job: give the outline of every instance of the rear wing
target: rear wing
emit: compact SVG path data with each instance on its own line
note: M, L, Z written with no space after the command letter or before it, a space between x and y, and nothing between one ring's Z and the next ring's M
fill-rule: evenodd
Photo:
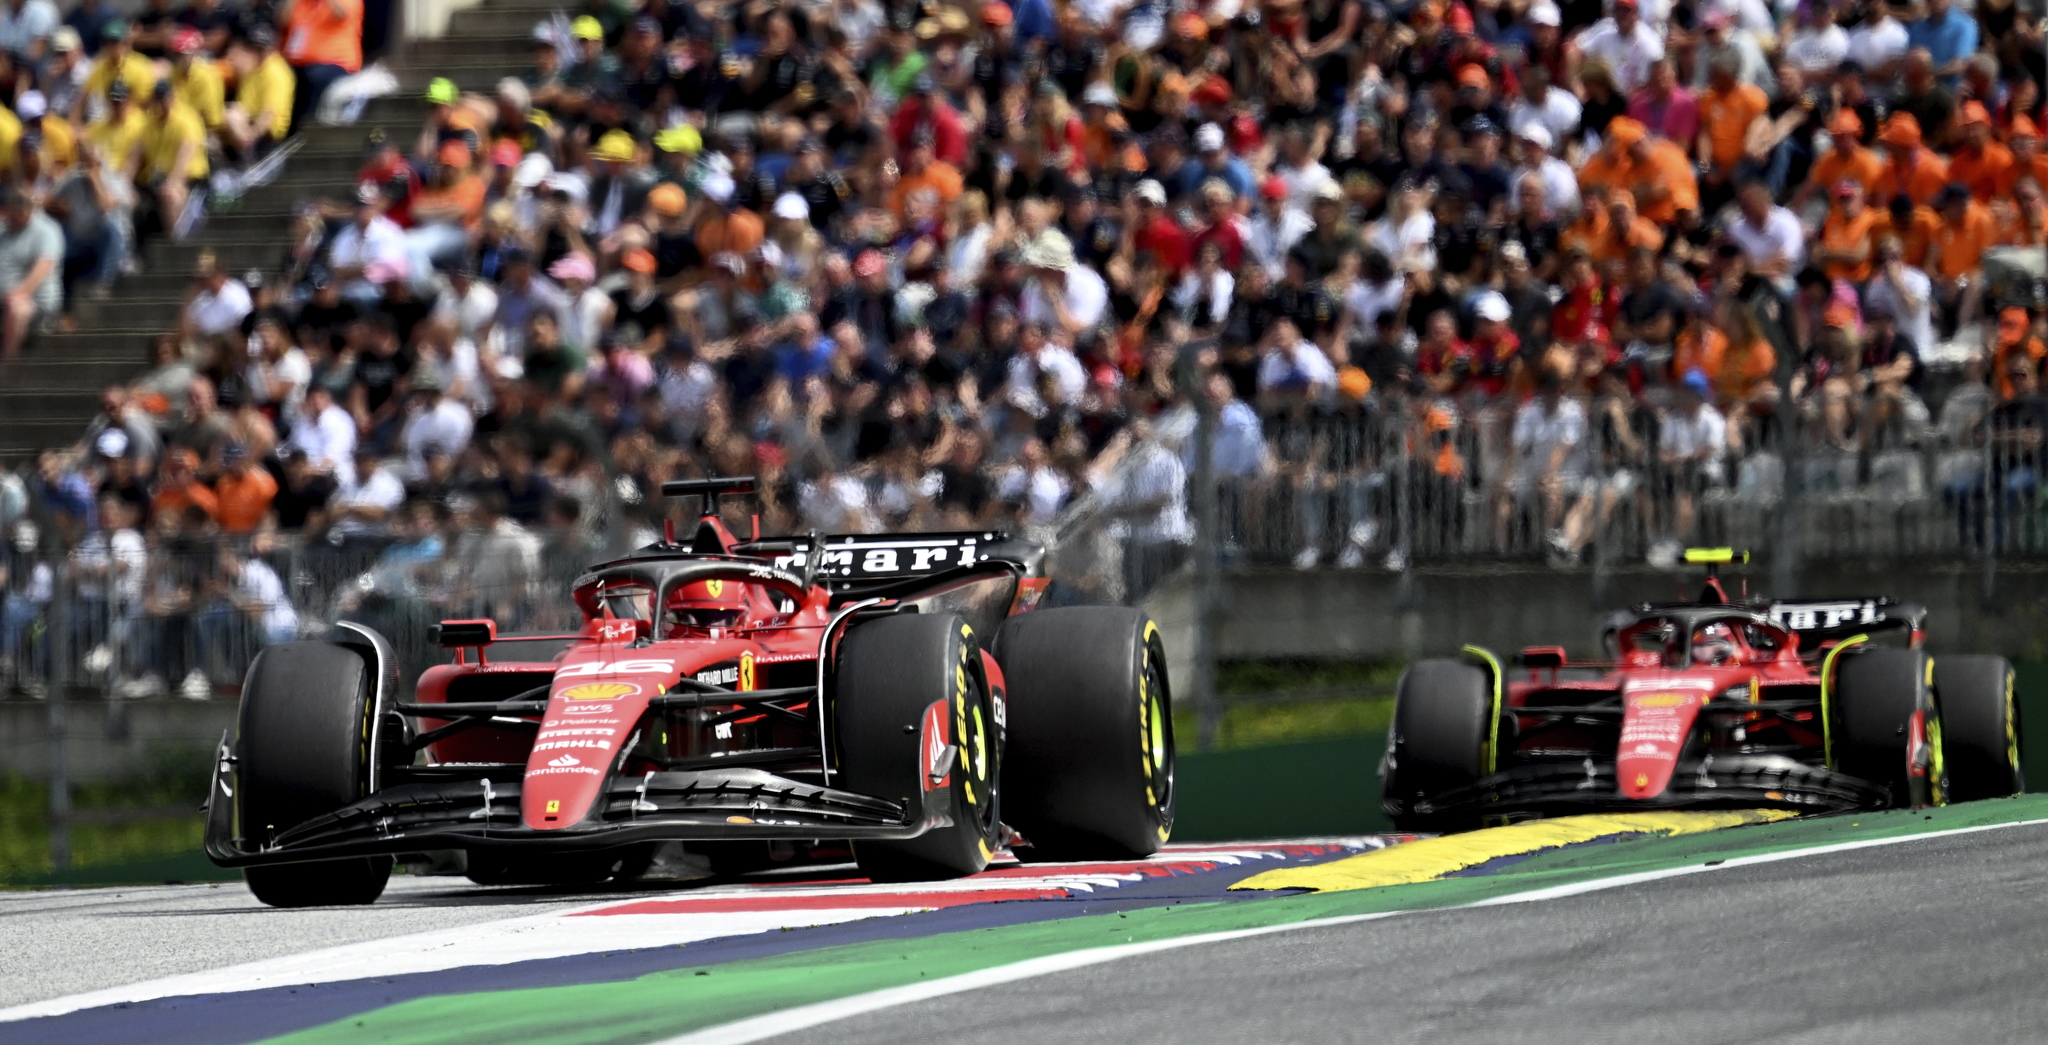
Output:
M1760 601L1754 605L1781 626L1800 635L1802 651L1817 651L1822 644L1840 641L1856 635L1884 631L1907 631L1910 643L1917 646L1924 631L1925 608L1922 604L1903 602L1885 597L1792 601Z
M1009 564L1025 577L1042 576L1044 547L997 532L953 532L912 534L831 534L818 538L816 579L836 593L892 582L939 576L986 565ZM772 558L776 566L795 572L805 571L814 550L811 537L796 537L751 542L734 547L733 554Z

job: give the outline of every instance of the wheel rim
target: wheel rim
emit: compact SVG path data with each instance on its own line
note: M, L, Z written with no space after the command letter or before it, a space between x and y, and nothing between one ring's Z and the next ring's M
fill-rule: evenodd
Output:
M1166 833L1165 811L1172 804L1175 766L1170 694L1163 670L1164 658L1156 627L1148 623L1140 670L1139 741L1148 802L1160 819L1161 841Z
M987 686L975 661L976 646L970 629L963 624L961 661L956 670L956 679L954 735L958 746L962 780L962 795L985 850L995 828L997 812L993 781L997 754L989 743L987 728L988 714L985 708L990 699Z

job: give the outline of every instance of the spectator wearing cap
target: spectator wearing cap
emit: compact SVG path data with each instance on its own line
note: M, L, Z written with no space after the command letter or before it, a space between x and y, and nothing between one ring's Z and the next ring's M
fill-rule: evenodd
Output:
M1580 195L1577 176L1570 165L1550 152L1555 140L1544 124L1531 122L1518 133L1516 146L1520 162L1510 173L1509 214L1520 215L1525 209L1521 187L1530 177L1535 177L1539 194L1551 219L1566 220L1579 211Z
M647 207L648 193L656 181L656 176L643 160L639 146L629 132L622 130L606 131L591 151L591 159L596 173L590 188L590 223L587 230L601 237L610 235L624 222L640 214Z
M1637 212L1634 195L1626 190L1617 190L1609 195L1607 202L1608 218L1605 234L1594 240L1588 247L1596 264L1625 261L1634 251L1644 249L1655 253L1661 250L1666 238L1663 228Z
M1935 286L1935 297L1944 310L1947 330L1976 321L1983 295L1982 264L1985 251L1997 242L1996 222L1989 208L1975 199L1961 182L1951 182L1938 193L1933 206L1942 219L1930 246L1930 270Z
M1929 204L1949 181L1947 162L1924 145L1921 124L1911 113L1900 111L1890 115L1878 137L1888 157L1871 194L1880 200L1903 194L1920 204Z
M561 130L547 112L534 107L531 90L520 78L504 77L499 80L493 95L494 117L484 136L491 143L511 143L523 152L548 150L560 136ZM479 150L488 155L488 148L479 145Z
M148 126L142 142L143 160L137 179L138 186L147 184L159 205L158 220L167 232L179 226L191 188L204 184L210 172L207 129L199 113L178 99L169 80L158 80L145 110Z
M197 30L202 34L203 50L212 55L225 55L235 35L245 31L244 21L239 12L220 0L191 0L174 14L173 19L176 25Z
M1796 208L1821 191L1831 192L1842 182L1847 181L1858 185L1869 200L1883 169L1883 162L1876 152L1863 145L1860 140L1864 127L1861 119L1854 111L1844 108L1838 111L1828 125L1832 143L1830 149L1815 161L1806 180L1792 196L1791 205Z
M929 70L920 72L913 78L911 92L897 108L890 121L889 133L899 155L910 153L921 137L930 136L936 159L957 169L967 158L967 138L959 112L939 93L934 75Z
M153 516L177 515L189 508L197 508L209 518L217 518L219 507L215 492L199 477L200 458L191 448L176 446L168 450L162 458L150 510Z
M35 86L46 98L50 111L63 116L77 126L83 126L80 103L84 100L83 82L89 70L78 31L68 26L62 26L52 33L50 39L50 53L35 76Z
M1567 52L1604 63L1611 72L1615 86L1625 96L1632 95L1648 83L1652 65L1666 55L1662 36L1640 17L1637 0L1612 0L1608 15L1573 37L1567 44Z
M293 3L280 29L284 42L283 55L296 71L293 126L303 126L330 86L342 78L361 69L364 10L363 0L319 0Z
M467 448L474 430L474 418L467 403L457 397L446 395L441 377L423 369L415 372L410 382L410 395L398 442L405 455L409 477L416 481L427 479L432 472L431 463L436 460L451 462Z
M1927 273L1907 263L1900 238L1881 226L1875 233L1875 261L1873 277L1865 289L1865 311L1883 307L1896 319L1904 336L1922 352L1935 344L1932 318L1933 284Z
M1076 263L1071 244L1062 233L1049 232L1041 235L1025 249L1022 262L1029 271L1020 300L1019 317L1027 324L1037 323L1072 338L1094 329L1107 315L1109 303L1108 286L1099 274Z
M1200 125L1193 137L1200 180L1219 179L1229 188L1234 200L1249 200L1253 195L1256 187L1253 174L1249 166L1227 148L1226 135L1222 127L1213 122Z
M765 238L765 222L751 210L732 205L736 185L730 175L714 169L704 177L699 186L704 204L694 229L696 252L706 259L724 251L743 256L758 248Z
M2008 148L1994 139L1989 115L1983 103L1973 99L1961 106L1955 125L1959 139L1949 158L1947 174L1950 181L1963 183L1978 201L1987 203L2000 195L2000 187L2013 185L2014 156Z
M239 443L230 443L222 450L223 472L213 483L215 502L215 519L226 533L251 534L265 522L278 489L278 484L268 471L261 467L246 447Z
M2009 306L2001 310L1991 346L1992 372L1995 377L1995 389L1999 400L2010 400L2021 392L2012 379L2015 373L2023 369L2038 377L2040 368L2048 359L2048 344L2035 334L2034 320L2025 307Z
M1753 164L1762 162L1762 156L1753 156L1747 144L1764 133L1758 129L1758 121L1768 121L1769 100L1760 88L1739 78L1737 61L1730 55L1717 56L1707 74L1708 88L1697 96L1697 130L1691 135L1673 139L1694 146L1695 155L1705 163L1705 181L1717 191L1712 195L1722 200L1745 160Z
M1198 256L1203 247L1213 245L1218 249L1218 261L1227 271L1234 272L1243 262L1246 240L1246 225L1237 207L1234 192L1222 179L1211 179L1202 186L1199 194L1201 227L1194 236L1193 246Z
M1470 187L1470 200L1490 215L1496 202L1505 202L1511 194L1511 170L1501 158L1500 127L1489 117L1481 115L1472 118L1465 126L1467 149L1465 158L1457 167L1458 172Z
M134 51L130 42L130 27L124 19L116 18L105 23L101 31L101 47L85 80L76 109L71 115L74 120L83 119L85 102L90 99L111 103L111 92L114 82L124 83L131 97L147 98L159 77L154 63Z
M2026 179L2017 183L2009 204L2002 203L1994 206L1994 215L2000 223L1997 245L2039 247L2048 242L2048 206L2044 206L2044 192L2041 183Z
M1189 237L1167 209L1167 193L1158 181L1149 178L1139 182L1131 196L1126 198L1123 221L1126 237L1119 254L1128 261L1140 252L1149 254L1157 266L1171 278L1177 278L1192 260Z
M0 359L10 359L18 355L25 340L39 320L56 317L61 308L61 265L64 253L63 233L57 224L21 190L10 185L0 188L0 296L0 304L4 304L4 327L0 327Z
M917 138L906 155L902 174L889 194L889 208L899 220L905 217L907 201L915 194L930 193L932 212L948 208L964 189L964 182L957 168L937 157L934 139L929 133L922 133Z
M384 214L385 195L376 182L364 181L357 186L356 205L350 222L334 233L329 242L328 263L331 276L345 296L365 307L374 307L380 292L364 278L373 265L402 266L407 265L408 251L405 233Z
M429 183L412 200L413 227L405 233L408 255L419 264L435 266L453 261L464 253L472 236L480 229L484 217L486 188L484 178L473 170L469 145L458 139L441 144Z
M639 332L638 350L651 357L665 346L676 326L675 319L668 297L656 285L656 259L647 249L635 247L626 250L619 261L627 277L625 285L610 292L611 322L615 328L630 328Z
M1874 238L1881 221L1877 213L1867 206L1862 187L1845 179L1834 187L1831 193L1832 204L1820 230L1814 252L1814 259L1831 279L1843 280L1860 286L1871 274L1875 257Z
M176 98L197 113L210 133L220 130L225 118L225 83L219 68L210 55L204 53L205 41L198 29L187 27L179 27L170 31L169 50L172 56L170 78Z

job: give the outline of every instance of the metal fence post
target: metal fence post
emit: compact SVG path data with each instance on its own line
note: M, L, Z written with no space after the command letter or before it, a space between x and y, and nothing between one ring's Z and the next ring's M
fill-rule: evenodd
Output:
M48 836L52 869L62 871L71 867L72 855L69 832L70 801L68 759L68 689L70 682L72 611L71 575L62 552L62 542L53 529L48 538L52 573L52 595L45 634L48 638L46 698L48 759Z
M1193 363L1192 353L1184 366L1182 386L1196 409L1192 482L1195 508L1192 680L1191 694L1198 714L1198 749L1207 750L1215 748L1224 713L1216 692L1215 624L1219 601L1219 513L1214 455L1217 409L1205 391L1205 373Z

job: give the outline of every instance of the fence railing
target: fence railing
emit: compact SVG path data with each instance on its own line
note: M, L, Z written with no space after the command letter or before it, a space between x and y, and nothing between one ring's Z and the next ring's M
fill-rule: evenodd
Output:
M1214 427L1219 559L1225 563L1290 563L1301 568L1402 570L1418 564L1526 558L1603 568L1673 557L1686 544L1723 544L1810 560L1945 557L1996 562L2048 553L2048 500L2040 491L2048 410L2036 401L1983 399L1973 413L1950 402L1938 422L1922 411L1844 432L1823 410L1747 414L1719 424L1686 400L1655 407L1617 393L1583 400L1466 402L1388 399L1369 409L1320 409L1303 404L1254 417L1230 403ZM105 534L0 549L0 688L34 693L58 685L121 696L227 693L262 646L355 619L388 634L412 669L432 662L426 627L437 619L491 616L507 630L572 629L577 623L565 590L581 568L646 542L648 533L529 530L507 523L489 531L407 529L403 521L390 530L222 537L161 532ZM1195 519L1190 492L1197 415L1185 406L1154 420L1151 435L1104 459L1057 522L1023 532L1049 545L1053 603L1136 603L1193 558Z

